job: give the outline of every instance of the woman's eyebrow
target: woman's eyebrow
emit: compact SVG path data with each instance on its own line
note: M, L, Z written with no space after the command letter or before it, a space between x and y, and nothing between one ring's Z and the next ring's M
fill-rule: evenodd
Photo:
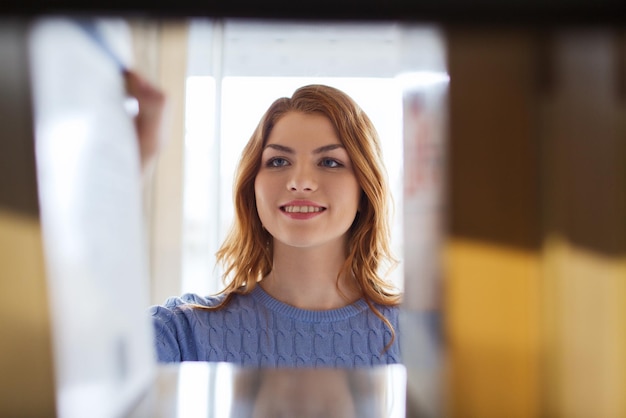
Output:
M318 148L313 151L314 154L318 154L333 150L339 148L346 148L341 144L332 144L324 146Z
M267 144L265 147L265 149L270 148L286 153L290 154L294 154L295 152L292 148L285 146L277 144Z
M339 148L346 148L341 144L331 144L316 148L313 152L314 154L318 154L333 150ZM278 144L267 144L264 149L270 148L286 153L290 154L294 154L296 152L292 148Z

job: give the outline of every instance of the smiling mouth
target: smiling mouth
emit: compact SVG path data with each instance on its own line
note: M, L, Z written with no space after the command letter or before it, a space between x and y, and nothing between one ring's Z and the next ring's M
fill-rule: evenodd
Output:
M288 213L316 213L324 211L327 208L316 206L283 206L282 205L281 210Z

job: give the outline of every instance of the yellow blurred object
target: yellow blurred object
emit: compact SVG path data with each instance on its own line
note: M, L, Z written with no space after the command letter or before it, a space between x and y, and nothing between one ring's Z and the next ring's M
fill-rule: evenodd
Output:
M539 416L539 377L540 283L541 261L538 253L455 238L447 245L445 256L445 268L446 272L444 309L446 322L447 350L449 412L452 417L530 417Z
M542 288L545 352L544 371L544 411L546 416L565 417L623 417L626 410L626 302L626 257L610 257L579 248L560 238L553 237L547 241L544 250L544 270Z
M3 337L0 343L0 369L6 378L0 381L0 415L16 417L25 416L53 416L55 408L54 378L49 311L43 250L39 219L0 209L0 266L2 266L2 278L0 282L0 315Z

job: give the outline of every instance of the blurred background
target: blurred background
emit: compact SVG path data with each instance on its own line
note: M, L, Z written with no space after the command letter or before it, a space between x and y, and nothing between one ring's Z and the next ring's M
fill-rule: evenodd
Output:
M626 32L618 20L585 18L553 23L539 18L513 23L470 21L442 14L440 19L347 19L281 20L266 18L125 16L131 30L134 66L167 91L172 111L167 144L159 160L156 174L144 191L144 219L148 241L150 303L162 303L166 297L186 292L213 293L223 286L212 257L232 218L231 178L241 149L270 101L312 81L335 85L354 97L374 121L381 136L396 208L393 220L393 247L402 263L391 277L405 292L405 355L408 371L407 416L484 417L626 417L626 285ZM33 329L25 341L36 339L43 353L50 342L44 291L27 277L46 277L37 221L36 198L19 191L34 183L34 167L15 167L10 153L29 152L29 144L7 145L3 133L1 153L0 259L4 302L24 294L33 294L32 320L21 325ZM29 116L29 103L16 103L3 83L3 108ZM10 25L3 25L3 56L9 51ZM3 311L3 319L15 314Z

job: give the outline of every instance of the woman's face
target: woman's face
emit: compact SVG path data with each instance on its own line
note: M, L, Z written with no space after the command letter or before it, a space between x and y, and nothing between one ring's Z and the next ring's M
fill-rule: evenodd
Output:
M338 248L345 248L347 233L357 213L361 189L356 179L350 158L338 137L329 119L321 114L306 114L299 112L289 112L279 119L272 129L262 154L261 166L255 180L256 205L261 222L276 241L294 247L312 247L324 245L334 245Z

